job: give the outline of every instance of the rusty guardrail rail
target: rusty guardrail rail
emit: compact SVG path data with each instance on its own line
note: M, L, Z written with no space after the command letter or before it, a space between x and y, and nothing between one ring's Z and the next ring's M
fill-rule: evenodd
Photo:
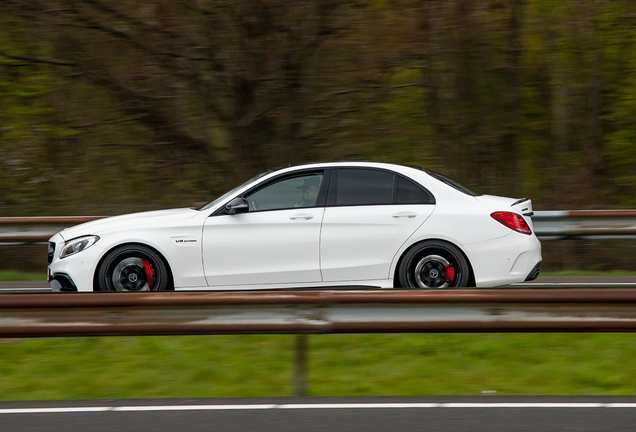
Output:
M613 238L636 235L636 210L579 210L575 211L537 211L533 217L534 232L542 239L556 239L598 236Z
M42 294L8 294L0 296L0 337L94 336L280 333L296 334L294 376L294 387L296 396L306 395L308 386L308 335L323 333L475 332L636 332L636 289L608 289L531 290L480 289L441 291L384 290L374 291L294 291L118 293Z
M334 333L467 332L636 332L636 289L601 289L535 290L480 289L441 291L381 290L276 291L236 292L92 293L66 295L62 294L9 294L0 296L0 337L102 336L123 335L244 334L286 333L291 334Z
M539 237L546 240L594 236L613 237L636 236L636 210L581 210L577 211L537 211L533 217L534 230ZM65 228L86 222L104 218L106 216L83 216L79 217L0 217L0 243L29 243L46 242L51 236Z
M47 242L49 238L58 232L66 228L83 223L104 218L106 216L85 216L69 217L65 216L63 217L0 217L0 242L5 243L11 243L15 242L24 243L28 243Z

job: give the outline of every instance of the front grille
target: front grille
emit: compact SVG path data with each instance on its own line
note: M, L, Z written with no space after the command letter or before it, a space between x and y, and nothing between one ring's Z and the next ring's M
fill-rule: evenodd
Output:
M52 263L55 251L55 243L51 242L49 242L48 247L48 263L50 264Z

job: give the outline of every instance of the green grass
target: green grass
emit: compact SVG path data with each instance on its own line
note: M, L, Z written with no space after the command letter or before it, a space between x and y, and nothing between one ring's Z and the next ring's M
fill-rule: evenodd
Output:
M309 364L309 391L311 395L478 395L485 391L497 390L497 394L624 395L636 393L636 369L630 366L636 356L636 335L628 334L394 334L310 335ZM284 396L293 394L294 335L247 335L239 336L109 337L30 339L0 339L0 400L245 396Z
M31 273L15 271L0 271L0 281L46 281L46 272L38 273Z

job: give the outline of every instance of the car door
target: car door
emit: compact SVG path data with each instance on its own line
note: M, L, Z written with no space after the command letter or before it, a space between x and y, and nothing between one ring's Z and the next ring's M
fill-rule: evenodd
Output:
M288 175L268 181L242 195L250 205L247 213L231 214L221 211L207 218L203 231L203 256L205 276L209 286L226 286L320 282L319 253L320 228L323 215L326 190L324 171L312 171Z
M323 281L328 282L360 280L379 280L388 278L391 263L397 251L434 210L435 200L431 193L421 186L399 174L384 170L361 168L341 168L333 172L323 223L321 237L321 268Z

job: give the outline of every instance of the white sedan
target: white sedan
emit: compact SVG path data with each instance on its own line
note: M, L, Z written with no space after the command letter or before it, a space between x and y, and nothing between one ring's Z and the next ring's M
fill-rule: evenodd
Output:
M50 238L48 278L54 291L130 291L251 289L353 286L427 288L468 287L491 287L532 280L538 276L541 262L541 245L532 230L532 205L530 200L475 194L451 180L431 171L390 164L359 162L314 164L292 167L262 174L202 207L147 212L101 219L63 230Z

